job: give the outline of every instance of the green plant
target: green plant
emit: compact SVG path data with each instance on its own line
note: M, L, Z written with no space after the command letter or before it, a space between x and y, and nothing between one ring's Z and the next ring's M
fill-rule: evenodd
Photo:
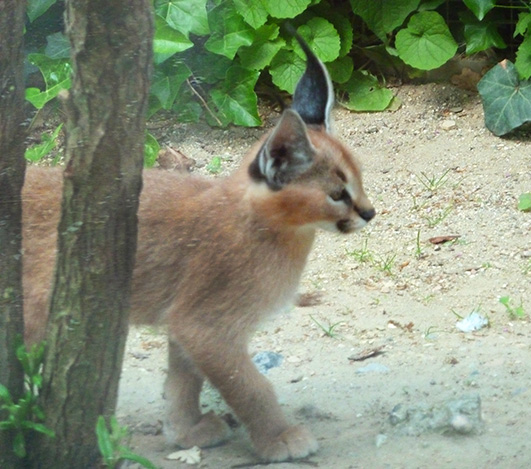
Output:
M433 176L428 176L425 172L421 172L420 175L415 174L416 177L423 186L426 189L430 192L433 193L443 186L448 180L447 176L450 169L448 169L439 176L431 175Z
M446 219L446 217L450 214L453 209L453 205L450 205L445 208L439 211L432 216L433 215L424 215L423 217L424 219L427 223L429 228L433 228L439 224Z
M517 206L520 211L522 211L526 212L531 211L531 192L527 193L522 193L519 197L518 206Z
M217 174L221 172L222 160L223 159L219 156L214 156L211 160L207 165L206 167L207 171L211 173L212 174Z
M112 469L116 468L122 461L126 460L135 462L148 469L157 469L157 466L147 459L136 454L123 445L123 440L129 437L129 432L127 427L119 425L115 416L111 416L110 421L110 432L103 416L99 416L97 421L96 430L98 445L101 454L103 458L104 465Z
M6 420L0 421L0 431L11 431L15 433L13 451L20 458L24 458L26 454L26 437L29 431L39 432L51 437L55 436L53 431L41 423L45 417L43 411L37 402L39 390L42 386L42 376L41 371L46 343L34 344L28 352L20 336L16 348L16 355L23 368L25 390L23 395L18 401L14 400L9 391L4 385L0 384L0 408L8 414Z
M379 256L377 260L373 261L373 265L377 268L383 272L388 275L392 275L392 268L395 262L396 257L396 253L394 254L388 254L385 256Z
M337 336L336 332L335 331L336 327L343 323L343 321L339 321L335 323L332 324L330 323L326 326L321 323L315 319L311 314L310 317L315 324L324 332L325 336L332 338L336 338Z
M358 261L362 263L367 262L372 262L374 256L372 252L368 248L368 238L364 238L361 249L348 250L346 251L347 255L351 256L358 260Z
M58 135L62 128L64 124L59 124L56 128L51 135L45 133L41 134L41 143L32 146L27 148L25 152L25 157L28 161L35 162L39 161L47 155L56 147ZM56 156L53 161L54 166L57 163L59 156Z
M523 306L522 300L520 300L520 304L517 306L513 306L513 302L510 296L504 296L499 298L499 302L505 307L507 312L512 319L522 319L526 316Z
M513 30L518 46L515 63L503 62L486 74L479 87L483 99L487 127L499 136L531 118L529 78L531 74L531 8L529 0L509 6L500 0L469 0L451 3L456 10L457 25L450 29L442 13L446 11L445 0L354 0L339 2L328 0L298 0L291 3L274 0L153 0L155 19L154 56L155 65L148 117L162 110L174 113L180 121L196 121L202 117L215 126L239 125L254 126L261 124L257 109L257 91L272 96L292 92L304 69L303 54L291 35L282 28L284 21L289 20L329 69L342 105L355 111L377 111L392 107L394 102L393 92L384 86L383 74L392 70L413 76L442 65L455 55L459 48L466 54L473 54L492 48L501 50L507 47L505 39L509 22L504 12L507 7L519 10L519 16ZM28 0L27 7L29 21L26 36L33 49L27 60L41 71L45 83L43 89L28 88L26 98L39 109L70 85L69 44L59 27L44 34L39 28L43 18L62 15L57 0Z

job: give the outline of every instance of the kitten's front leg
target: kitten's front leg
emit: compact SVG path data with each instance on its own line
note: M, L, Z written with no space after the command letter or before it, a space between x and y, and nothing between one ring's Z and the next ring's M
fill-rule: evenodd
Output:
M210 354L203 353L193 354L197 365L211 382L221 393L224 398L247 428L249 432L256 451L261 458L268 461L281 461L302 458L314 453L318 448L317 442L310 432L302 426L290 426L287 422L279 405L272 386L258 371L248 355L245 345L239 345L229 340L222 342L218 342L215 347L210 348ZM216 353L212 354L213 349Z

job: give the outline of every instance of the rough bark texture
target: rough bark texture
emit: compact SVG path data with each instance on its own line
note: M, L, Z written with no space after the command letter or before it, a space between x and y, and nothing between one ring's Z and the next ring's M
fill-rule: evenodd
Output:
M71 0L66 2L66 29L71 42L74 76L72 88L64 103L67 116L66 166L65 170L61 220L59 225L58 254L47 336L48 346L45 361L42 400L46 415L46 425L56 431L56 439L39 438L32 459L34 468L82 468L97 467L99 457L95 433L97 416L114 414L119 378L126 336L130 285L136 247L138 198L141 185L145 123L151 65L153 29L150 0Z
M0 0L0 382L10 390L11 395L18 399L23 392L23 376L22 369L14 354L15 346L14 342L17 334L23 335L21 241L21 191L23 183L25 166L24 151L24 139L25 133L23 108L24 102L23 63L23 34L25 2L18 0ZM13 451L12 434L3 430L0 434L0 468L22 467L22 462L15 457ZM0 411L0 421L6 416Z

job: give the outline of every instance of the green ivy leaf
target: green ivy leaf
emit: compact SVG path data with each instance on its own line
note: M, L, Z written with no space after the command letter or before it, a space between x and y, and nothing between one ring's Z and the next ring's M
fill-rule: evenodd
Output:
M163 109L170 110L184 82L190 77L191 73L190 69L183 63L176 63L164 68L159 68L155 71L150 90L151 94L157 97Z
M28 0L26 10L26 11L31 23L37 18L45 13L52 5L56 3L56 0Z
M380 85L376 77L364 71L355 71L349 81L340 87L341 90L347 93L348 99L339 103L348 109L356 111L381 111L386 109L392 101L393 97L392 91Z
M327 68L330 74L332 81L338 84L342 84L347 82L350 78L354 69L353 62L352 58L347 55L327 64Z
M257 99L254 88L260 72L246 69L238 65L233 65L228 71L225 81L220 88L213 89L210 94L212 101L227 120L237 125L248 126L258 126L261 122L257 110Z
M260 1L237 0L233 0L234 5L236 9L246 22L255 29L258 29L266 23L268 17L268 13Z
M236 10L232 4L226 3L222 3L220 6L216 7L209 12L209 20L212 27L212 34L205 44L206 49L216 54L223 55L232 60L235 56L239 48L243 46L248 46L253 43L254 35L254 29L246 23Z
M153 45L155 63L160 64L177 53L182 52L194 46L193 43L182 33L174 29L167 23L165 19L159 16L155 16L155 31Z
M527 35L519 46L516 55L515 66L521 79L526 80L531 77L531 36Z
M527 12L521 12L523 13L519 13L517 24L516 24L514 32L513 37L520 35L524 36L529 28L531 24L531 13Z
M488 71L480 81L477 87L482 100L486 127L497 136L502 136L526 122L531 121L531 84L530 80L520 81L515 65L508 60L504 60Z
M407 28L399 31L396 37L395 46L401 59L407 64L415 68L422 70L430 70L438 67L442 65L455 55L458 46L451 34L442 16L436 12L430 11L424 11L416 14L412 16L408 23Z
M155 10L156 14L164 18L170 27L182 33L188 38L190 33L197 35L207 35L210 31L207 15L206 4L208 0L155 0Z
M269 69L269 72L272 78L273 83L282 90L284 90L291 94L293 94L298 81L305 71L306 65L305 60L292 50L282 49L274 58Z
M270 64L272 60L281 48L285 46L285 42L282 38L278 38L279 31L279 27L273 24L271 25L265 25L256 31L256 37L251 46L242 48L238 53L242 65L246 68L257 70L261 70Z
M47 43L45 50L45 54L50 58L55 59L70 59L70 43L67 37L61 32L57 32L46 37Z
M409 15L416 10L421 0L350 0L353 12L362 18L367 25L377 36L383 43L388 43L388 39L387 35L394 31L397 27L401 26Z
M340 50L340 39L338 33L332 24L324 18L317 17L312 19L298 28L298 32L306 41L317 56L324 62L329 62L338 58Z
M180 92L171 110L175 113L176 117L179 122L198 122L203 114L203 108L199 102L195 101L191 91L186 87L181 94Z
M64 59L52 59L43 54L28 54L27 58L29 62L38 67L44 79L46 86L46 90L42 91L37 88L26 88L26 99L38 109L41 109L47 102L56 97L59 92L64 89L69 89L71 85L71 67L68 60Z
M518 210L522 211L527 212L531 211L531 192L527 193L524 193L519 196L518 206Z
M460 14L460 19L464 26L464 34L466 42L466 54L470 55L476 53L483 51L492 47L502 49L508 47L497 29L497 25L493 22L489 21L478 21L470 12L466 11Z
M298 15L305 11L310 4L312 0L261 0L260 2L269 14L275 18L293 18Z
M496 4L496 0L464 0L465 5L472 11L477 18L481 21L485 16Z

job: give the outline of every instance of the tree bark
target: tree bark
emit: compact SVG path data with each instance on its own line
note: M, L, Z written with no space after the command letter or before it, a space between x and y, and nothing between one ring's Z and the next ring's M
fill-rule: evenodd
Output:
M23 37L25 2L18 0L0 0L0 383L7 387L13 398L19 400L23 391L23 373L22 368L15 355L15 340L17 335L23 336L23 316L22 305L21 218L22 214L21 195L25 169L24 148L25 129L24 124ZM13 454L13 435L6 431L0 431L0 467L5 469L21 467L23 463ZM0 411L0 420L5 419L5 414Z
M58 230L58 252L47 334L48 348L46 352L41 400L46 416L45 425L56 431L56 439L38 437L32 459L34 467L64 469L97 467L99 459L95 431L97 416L114 414L126 335L131 280L136 246L137 212L143 162L145 124L152 56L152 9L150 0L66 0L66 28L72 48L71 56L74 73L72 89L64 101L67 118L66 159L61 218Z

